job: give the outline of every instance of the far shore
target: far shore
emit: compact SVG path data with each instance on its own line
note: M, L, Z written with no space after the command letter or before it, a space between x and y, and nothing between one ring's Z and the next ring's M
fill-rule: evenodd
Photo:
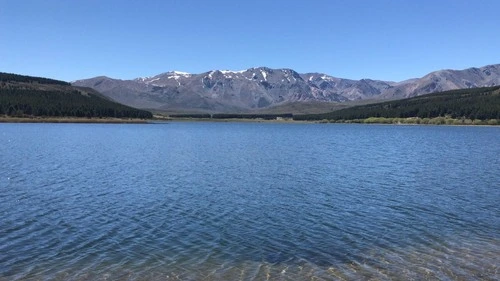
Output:
M275 120L277 119L241 118L229 118L225 119L211 118L173 118L169 117L167 118L159 118L151 120L152 123L159 122L157 123L176 122L214 122L219 123L236 122L247 123L270 123L293 124L343 124L376 125L410 126L461 126L474 127L478 126L495 127L500 127L500 126L495 124L459 123L422 123L400 122L395 123L381 122L362 122L365 120L345 120L342 122L338 122L327 120L303 120L283 119Z
M145 124L150 122L151 120L142 119L124 118L96 118L74 117L8 117L2 116L0 119L0 123L91 123L114 124Z
M222 123L227 122L240 122L261 123L314 123L310 121L295 120L291 119L273 119L251 118L186 118L170 117L168 118L162 118L154 119L151 121L170 122L218 122Z
M288 118L280 119L246 118L187 118L156 116L152 119L118 118L105 117L101 118L71 117L20 117L0 116L0 123L64 123L87 124L149 124L175 122L213 122L224 123L230 122L253 123L270 123L293 124L322 124L326 123L335 124L362 124L385 125L425 125L452 126L492 126L496 127L500 125L500 122L491 123L489 124L484 122L480 123L463 123L456 119L448 119L447 122L431 122L427 123L414 122L415 118L400 119L404 122L393 122L387 118L373 118L350 120L342 120L341 122L330 120L296 120Z

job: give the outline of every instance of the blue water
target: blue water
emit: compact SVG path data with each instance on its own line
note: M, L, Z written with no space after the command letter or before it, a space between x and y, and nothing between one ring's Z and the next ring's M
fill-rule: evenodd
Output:
M0 280L97 280L313 280L388 280L500 280L500 127L405 126L314 124L173 122L166 124L131 125L93 124L0 124Z

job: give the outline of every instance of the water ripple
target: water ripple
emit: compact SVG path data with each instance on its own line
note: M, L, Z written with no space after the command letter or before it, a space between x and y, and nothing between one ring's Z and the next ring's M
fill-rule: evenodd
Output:
M500 181L498 177L500 148L491 144L500 134L497 128L484 128L270 124L208 123L174 123L166 125L1 124L0 151L0 280L364 280L376 279L387 280L498 280L500 259Z

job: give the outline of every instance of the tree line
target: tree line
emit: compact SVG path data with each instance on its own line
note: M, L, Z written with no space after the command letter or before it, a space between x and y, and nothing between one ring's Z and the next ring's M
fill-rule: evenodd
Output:
M66 91L55 91L57 90L46 91L35 89L31 89L11 87L0 88L0 115L14 116L19 117L39 116L52 117L105 117L128 118L138 118L147 119L152 118L152 113L147 111L137 109L130 107L111 101L90 93L83 94L79 91L74 89Z
M6 73L0 72L0 82L12 82L31 83L48 84L59 85L70 86L71 84L67 82L52 79L39 77L28 76L9 73Z
M426 118L446 117L457 118L467 118L473 120L500 119L500 86L477 88L455 90L421 96L400 100L372 104L352 107L322 114L295 115L293 120L347 120L364 119L372 117L383 118L407 118L411 117Z

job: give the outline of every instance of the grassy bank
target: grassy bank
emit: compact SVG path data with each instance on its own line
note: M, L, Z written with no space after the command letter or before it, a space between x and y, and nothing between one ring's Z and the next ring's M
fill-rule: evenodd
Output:
M492 126L496 125L500 125L500 119L485 119L487 120L460 118L460 119L448 117L422 118L417 117L401 118L370 117L365 119L339 120L330 120L326 119L318 121L320 123L350 123L373 124L411 124L434 125L488 125Z

